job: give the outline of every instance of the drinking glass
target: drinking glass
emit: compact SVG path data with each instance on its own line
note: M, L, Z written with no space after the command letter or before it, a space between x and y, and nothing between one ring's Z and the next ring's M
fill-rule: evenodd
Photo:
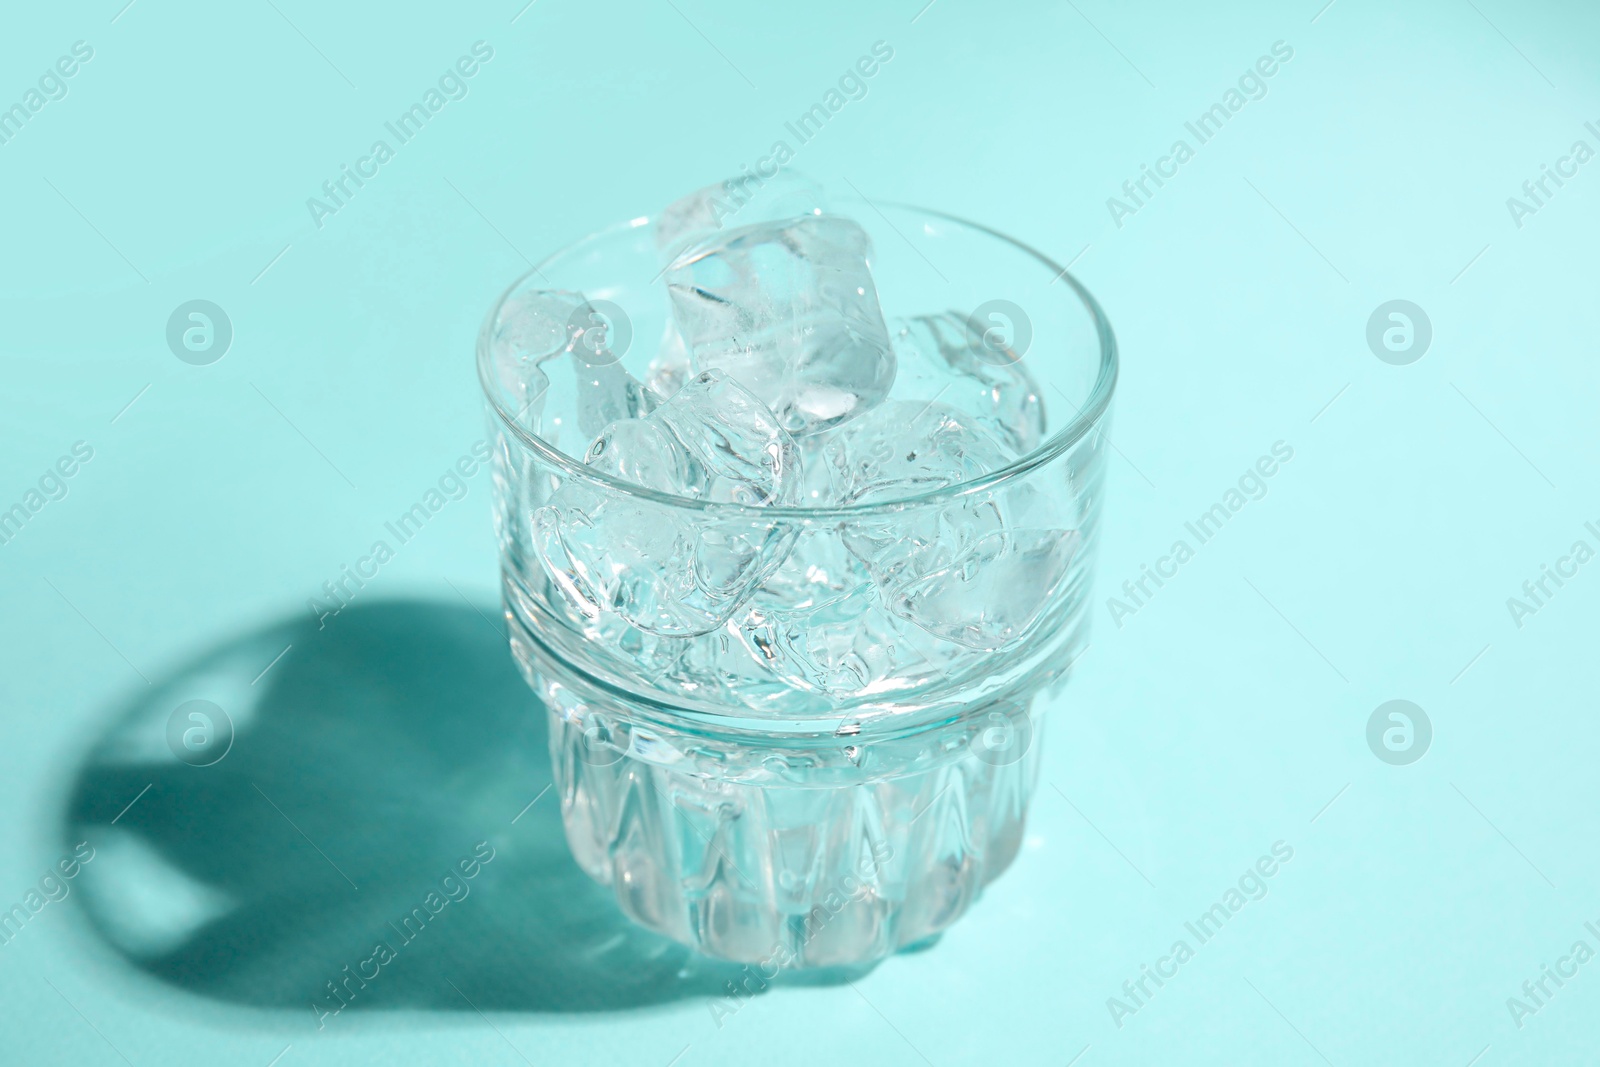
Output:
M995 367L1018 362L1036 385L1043 441L1007 466L965 483L850 507L761 507L671 496L614 478L582 463L594 430L582 428L582 398L563 370L532 376L509 317L532 290L580 290L606 322L595 373L614 363L645 380L670 316L651 219L643 216L599 232L549 257L508 289L486 317L476 349L495 453L495 518L512 655L547 709L554 776L571 853L632 920L715 957L752 964L769 977L780 969L862 965L937 937L1017 855L1037 774L1046 704L1057 704L1072 663L1087 644L1091 569L1101 504L1108 412L1118 370L1113 332L1091 295L1053 259L988 227L930 210L878 202L850 208L873 242L872 269L886 318L948 312L967 326ZM661 636L574 604L540 551L552 497L566 486L644 529L694 529L722 544L756 545L781 554L814 538L895 539L986 507L1028 513L1048 550L1070 552L1070 562L1043 588L1016 579L1004 550L967 559L965 581L975 633L1010 611L1023 630L955 645L883 613L835 621L824 613L789 636L833 664L832 684L798 671L772 671L729 624L705 634Z

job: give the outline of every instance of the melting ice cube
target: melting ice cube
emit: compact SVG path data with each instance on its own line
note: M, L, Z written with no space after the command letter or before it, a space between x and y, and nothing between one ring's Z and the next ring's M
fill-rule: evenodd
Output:
M935 398L976 418L978 424L1005 445L1017 457L1033 450L1042 441L1045 430L1045 415L1039 386L1021 362L997 361L989 351L979 351L983 341L965 319L955 312L894 320L890 325L898 366L893 395L911 400Z
M661 212L656 222L655 239L657 247L669 261L687 245L713 236L722 230L819 214L827 210L821 187L792 171L781 171L769 179L743 175L701 188L675 201Z
M975 649L994 650L1013 646L1037 622L1068 575L1078 544L1077 532L1053 524L1062 521L1057 504L1036 485L1000 486L964 493L937 505L915 505L880 516L866 516L845 523L842 541L869 571L889 611L939 638ZM825 452L852 505L907 499L974 480L1005 467L1012 455L969 416L941 403L889 402L863 419L832 432Z
M895 361L869 266L869 238L854 221L831 216L814 216L777 223L742 227L689 247L670 264L666 274L675 320L696 369L722 369L763 400L791 434L810 434L863 414L886 398L895 376Z
M682 637L709 633L731 618L758 585L784 561L796 532L775 513L772 520L729 517L645 499L624 491L574 480L564 484L534 516L536 549L553 582L580 612L592 619L611 611L647 634ZM715 372L704 372L642 419L621 420L607 427L589 448L585 461L595 469L652 490L684 498L759 506L792 503L798 483L795 445L760 401L734 382Z

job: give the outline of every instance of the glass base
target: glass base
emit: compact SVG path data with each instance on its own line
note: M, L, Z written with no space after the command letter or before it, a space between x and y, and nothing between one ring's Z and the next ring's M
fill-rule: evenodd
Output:
M1012 762L996 762L966 745L971 728L956 726L956 746L931 746L961 755L843 783L835 772L813 785L789 759L782 774L735 781L706 773L702 762L674 768L676 749L614 707L605 711L534 669L533 679L549 707L551 753L567 838L577 862L595 880L614 889L620 907L632 920L713 957L755 965L766 979L787 968L839 967L869 963L936 937L972 905L984 885L1008 867L1020 847L1037 765L1038 744L1030 744Z

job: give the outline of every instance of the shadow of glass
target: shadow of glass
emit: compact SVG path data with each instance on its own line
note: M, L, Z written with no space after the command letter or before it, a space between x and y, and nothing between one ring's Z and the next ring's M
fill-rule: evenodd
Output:
M407 600L350 607L320 630L314 621L283 623L223 644L141 694L97 743L68 794L65 831L69 845L86 840L96 852L77 877L78 896L95 931L135 967L195 994L255 1006L335 1011L392 1008L582 1012L640 1007L690 997L720 997L736 970L632 925L569 856L550 774L545 711L514 669L496 611ZM233 721L231 748L218 715L211 731L178 707L196 698L211 701Z

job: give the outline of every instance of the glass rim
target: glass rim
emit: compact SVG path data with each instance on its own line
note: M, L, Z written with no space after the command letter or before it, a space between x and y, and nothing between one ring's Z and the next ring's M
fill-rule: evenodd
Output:
M984 224L930 208L890 201L879 201L883 206L945 220L1004 242L1030 256L1067 284L1091 315L1099 344L1099 362L1093 389L1070 423L1038 446L1007 465L976 478L912 495L862 504L825 507L759 506L678 496L641 486L598 470L560 450L522 426L497 393L493 379L492 342L495 325L507 301L531 277L588 242L650 224L652 216L638 216L588 234L552 252L516 278L493 303L477 336L476 359L480 386L499 424L525 447L570 478L592 483L616 493L670 507L767 524L780 515L786 520L826 522L937 505L970 494L986 491L1059 459L1106 415L1120 371L1115 336L1102 308L1088 290L1065 267L1032 246Z

